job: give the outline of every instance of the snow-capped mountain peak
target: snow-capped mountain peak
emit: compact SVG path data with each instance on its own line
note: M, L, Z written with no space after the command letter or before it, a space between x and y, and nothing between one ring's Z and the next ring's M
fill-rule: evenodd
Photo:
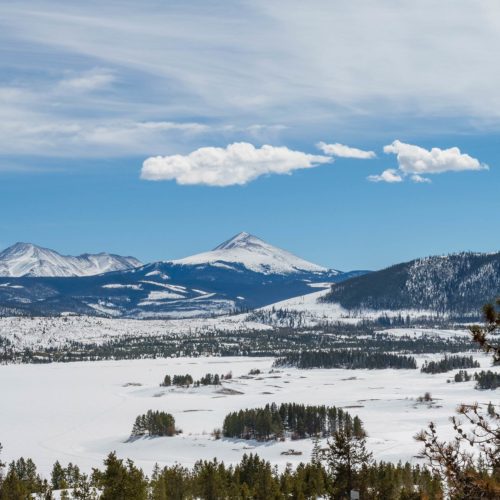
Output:
M213 249L213 251L224 250L228 250L237 248L252 249L250 248L258 249L264 247L268 247L275 250L279 250L278 249L269 245L265 242L259 238L246 232L241 232L225 241Z
M246 232L241 232L230 239L217 246L211 251L202 253L174 261L172 263L183 265L195 265L210 264L216 266L226 266L230 264L239 264L252 271L267 274L290 274L306 272L327 272L326 268L307 261L298 257L287 251L271 245L257 237Z
M0 276L17 277L23 276L44 277L89 276L108 272L128 269L142 265L136 258L103 253L95 254L85 254L78 256L64 256L55 251L35 245L31 243L19 242L0 252Z

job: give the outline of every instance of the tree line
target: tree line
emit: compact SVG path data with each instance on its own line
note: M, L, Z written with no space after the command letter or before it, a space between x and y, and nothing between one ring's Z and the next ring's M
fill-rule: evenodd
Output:
M253 439L260 441L266 441L274 439L283 439L288 436L292 439L302 439L310 437L324 437L332 435L336 431L343 430L351 432L357 437L361 438L366 434L361 421L357 416L353 417L343 409L334 407L305 405L292 403L283 403L279 406L274 403L263 408L247 409L230 413L225 417L222 430L223 436L228 438Z
M382 325L366 321L356 325L350 325L335 323L325 323L305 328L276 327L272 330L250 331L228 331L216 330L209 332L191 332L188 336L171 333L167 335L153 334L147 336L139 335L111 338L103 342L91 343L69 340L63 345L47 347L27 348L14 345L7 339L0 337L0 362L40 363L129 359L164 358L188 356L192 357L207 356L277 356L286 355L290 350L290 344L297 350L348 349L360 349L369 352L439 353L446 352L464 352L475 347L468 337L441 338L428 335L415 337L410 327L406 336L394 337L385 332L376 331ZM426 322L419 318L419 327L426 326ZM434 323L428 323L428 327L436 327ZM454 327L448 324L448 328Z
M478 361L474 360L472 356L445 355L443 358L437 361L425 361L424 365L421 368L421 372L434 374L447 372L456 369L477 368L481 367Z
M387 368L406 369L417 369L417 364L415 358L411 356L380 352L367 352L363 350L347 349L349 350L324 350L293 352L287 353L286 355L276 359L274 363L275 366L294 366L302 369L315 368L333 368L356 369L383 369Z
M337 441L332 441L315 460L299 464L294 470L289 466L282 472L255 454L244 455L239 463L229 466L217 460L197 461L191 469L178 464L161 468L156 464L150 478L130 460L119 459L114 452L107 455L102 469L94 468L91 474L82 473L71 464L65 468L56 461L50 482L42 478L31 460L20 459L7 467L4 475L0 474L0 500L22 500L34 497L46 499L52 498L52 490L62 490L59 498L86 500L184 500L252 499L257 500L313 499L320 498L345 499L350 489L359 491L362 499L411 500L415 499L442 500L442 489L438 477L422 467L399 463L376 462L362 451L364 444L345 434L337 436Z

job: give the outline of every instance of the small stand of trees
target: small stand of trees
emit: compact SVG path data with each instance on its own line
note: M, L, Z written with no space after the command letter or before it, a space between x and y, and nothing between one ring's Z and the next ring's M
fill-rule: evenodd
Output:
M339 408L322 406L313 406L291 403L283 403L279 407L274 403L263 408L241 410L228 414L224 420L222 431L224 437L244 439L255 439L261 441L284 438L287 434L292 439L302 439L316 436L323 437L330 436L339 429L348 430L358 437L366 436L361 420L357 416L353 417L347 412Z
M170 414L165 412L148 410L149 411L145 414L137 416L132 429L131 436L133 438L147 435L152 436L172 436L176 433L175 424L175 418Z
M175 375L172 377L167 374L163 381L160 385L166 387L173 385L178 386L187 387L193 384L193 379L190 374L182 375Z
M474 379L476 380L476 388L482 390L493 390L500 387L500 373L493 372L490 370L486 371L482 371L474 375Z
M377 352L370 353L365 351L348 349L344 350L313 351L291 352L277 359L274 364L276 366L294 366L302 369L315 368L333 368L356 369L383 369L387 368L406 369L417 369L417 364L415 358L411 356Z
M474 360L472 356L451 356L445 355L441 360L435 361L425 362L421 369L421 372L435 374L440 373L444 373L451 370L458 369L475 368L479 368L480 366L479 362Z
M472 379L472 375L471 375L465 370L459 370L459 372L455 374L454 379L454 380L456 383L467 382L471 380Z
M174 375L173 377L167 374L164 379L160 386L165 387L173 386L182 387L188 387L194 385L195 387L211 385L220 385L222 380L228 380L232 378L232 373L230 372L224 375L214 374L208 373L195 382L193 378L190 374L182 375Z

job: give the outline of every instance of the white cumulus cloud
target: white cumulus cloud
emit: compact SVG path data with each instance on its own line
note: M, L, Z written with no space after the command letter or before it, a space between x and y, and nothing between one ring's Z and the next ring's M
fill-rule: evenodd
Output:
M467 154L461 152L458 147L452 147L448 149L442 149L435 147L429 150L419 146L405 143L395 139L393 143L384 147L385 154L395 154L397 157L398 169L389 169L385 171L380 175L372 175L367 178L372 181L399 182L408 176L414 183L429 183L432 181L424 175L438 174L448 172L478 171L488 169L488 166Z
M158 181L163 180L174 180L179 184L187 185L202 184L212 186L244 185L262 175L269 174L288 174L297 169L312 168L321 164L332 162L334 160L327 156L309 154L284 147L275 147L268 144L258 148L251 144L244 142L232 143L225 148L217 147L202 147L186 155L157 156L146 159L143 164L141 174L141 179Z
M371 159L376 157L375 152L371 151L367 151L345 145L339 143L329 144L322 142L317 143L317 147L324 153L328 155L345 158L366 159Z
M397 170L393 169L387 169L381 173L383 174L377 175L372 175L368 176L368 180L372 182L378 182L397 183L402 182L403 178L398 174Z
M396 140L391 144L384 147L384 152L388 154L396 154L400 170L406 174L432 174L453 171L480 170L487 168L487 166L482 164L476 159L466 154L462 153L458 147L454 147L447 149L442 149L435 147L430 150L414 145L409 144Z

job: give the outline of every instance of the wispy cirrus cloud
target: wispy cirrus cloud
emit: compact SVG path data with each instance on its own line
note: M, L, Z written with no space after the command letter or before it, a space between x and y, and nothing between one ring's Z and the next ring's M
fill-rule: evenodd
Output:
M290 0L285 10L279 2L262 1L168 2L68 2L61 0L26 0L22 6L13 1L0 3L1 84L24 96L0 105L3 124L0 150L21 155L90 155L169 154L177 144L189 151L209 142L294 143L312 142L336 125L344 134L338 139L349 144L357 134L386 137L387 130L419 130L422 123L433 130L475 127L491 130L500 128L500 66L491 64L491 48L500 45L500 22L497 1L485 0L479 10L474 5L446 0L437 3L429 0L403 6L387 0L361 2L316 0L307 5L297 0ZM371 153L339 143L323 144L331 156L369 159ZM147 124L175 123L180 126L169 130ZM198 124L197 130L184 128L180 124ZM392 26L381 32L379 26Z
M338 143L328 144L321 141L317 143L317 147L325 154L336 157L359 159L372 159L376 157L375 152L363 150L345 145Z
M334 160L327 156L309 154L284 147L277 147L266 145L258 148L249 143L242 142L230 144L226 148L214 147L206 147L200 148L186 155L178 155L151 157L144 161L140 177L145 180L158 181L168 181L175 180L178 184L187 185L201 184L211 186L220 186L243 185L263 175L272 174L290 174L295 170L312 168L325 163L329 163Z
M27 0L21 5L11 1L0 4L0 42L3 51L2 80L16 82L32 72L37 76L27 80L50 84L56 74L65 75L59 86L82 94L107 90L106 99L90 97L81 100L87 116L113 118L134 108L136 121L202 122L243 128L252 124L280 123L304 133L311 131L311 140L333 122L353 131L353 124L377 122L377 129L365 127L366 133L376 134L383 130L385 121L391 119L391 127L408 128L420 119L442 124L449 129L469 123L490 128L500 127L500 67L491 63L491 48L500 45L500 22L497 1L485 0L479 9L471 3L423 0L417 4L396 5L390 0L350 2L344 1L313 0L307 6L297 0L290 0L284 10L281 3L262 0L225 2L130 2L66 2L62 0ZM44 102L45 96L32 85L40 100L33 109L49 107L59 117L74 113L74 103ZM381 32L379 26L392 26Z
M184 143L210 131L209 125L191 121L176 121L157 119L143 120L133 105L126 114L119 109L112 112L96 113L91 110L100 103L104 107L111 105L101 93L111 91L116 80L114 72L104 69L93 69L86 72L66 74L57 80L49 82L38 82L36 89L28 86L0 86L0 150L2 154L12 155L63 156L102 157L144 154L149 154L153 151L163 151L171 145Z
M429 150L417 145L410 144L395 140L394 142L383 147L386 154L392 154L396 155L398 164L398 169L388 169L379 175L372 175L367 178L371 181L378 182L400 182L407 177L415 183L430 183L431 181L428 175L438 174L448 172L480 171L489 169L488 165L482 163L477 159L467 154L461 152L458 147L453 147L446 149L434 147Z
M79 74L69 75L59 81L56 87L56 90L66 92L89 92L102 90L110 86L115 80L115 76L114 72L108 69L94 68Z

